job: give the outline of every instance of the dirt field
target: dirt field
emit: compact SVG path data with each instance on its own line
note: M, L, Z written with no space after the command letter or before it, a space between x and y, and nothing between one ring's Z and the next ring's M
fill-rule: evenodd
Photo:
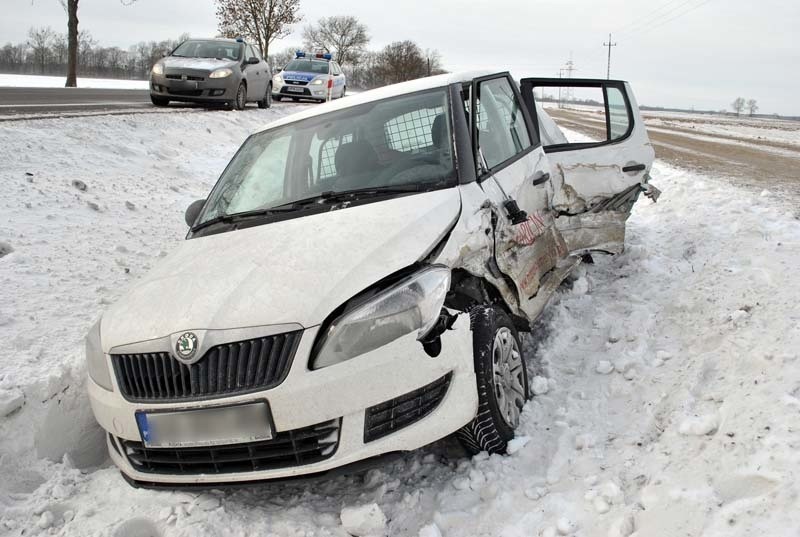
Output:
M688 167L706 174L730 177L735 183L758 189L767 189L785 195L788 201L800 199L800 145L766 139L757 139L729 134L703 132L695 129L697 120L691 119L679 120L671 117L669 125L664 125L660 118L645 117L650 138L654 145L657 157L678 166ZM600 115L588 112L559 109L547 109L559 124L593 137L605 138L604 123ZM659 123L657 127L650 124Z

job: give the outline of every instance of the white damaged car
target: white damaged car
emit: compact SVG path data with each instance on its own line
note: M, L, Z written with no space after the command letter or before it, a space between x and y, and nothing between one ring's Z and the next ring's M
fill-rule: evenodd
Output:
M93 412L106 434L110 456L132 485L149 487L201 487L316 475L421 447L455 432L469 450L504 453L529 394L525 357L519 336L540 314L563 279L593 252L617 253L623 250L626 220L640 193L655 194L647 179L654 155L629 84L619 81L524 79L518 85L508 73L435 76L374 90L280 119L246 140L207 197L187 209L188 238L104 314L87 336L88 385ZM606 101L596 108L597 139L569 144L536 99L560 84L596 89Z

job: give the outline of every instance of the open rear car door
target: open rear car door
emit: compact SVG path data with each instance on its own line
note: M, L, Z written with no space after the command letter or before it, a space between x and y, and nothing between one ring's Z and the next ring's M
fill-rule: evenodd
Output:
M655 200L660 192L649 184L649 173L654 157L654 152L629 84L623 81L580 79L525 78L520 81L522 96L533 120L549 160L553 194L552 208L556 215L555 226L561 233L571 254L593 251L619 253L624 249L625 225L633 205L642 191Z

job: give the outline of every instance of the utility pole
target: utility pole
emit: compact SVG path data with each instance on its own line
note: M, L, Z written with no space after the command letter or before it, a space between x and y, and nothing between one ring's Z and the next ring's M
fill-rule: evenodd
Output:
M578 70L574 67L574 63L572 59L572 52L570 52L570 59L566 63L563 69L566 73L568 79L571 79L573 71ZM570 102L573 100L573 88L569 86L565 88L565 95L564 97L568 104Z
M611 39L611 35L609 32L609 37L608 42L603 44L603 46L608 48L608 52L607 75L607 79L610 79L610 75L611 53L611 47L617 46L617 43L613 43Z
M559 86L558 91L558 109L562 108L562 86ZM563 74L565 70L564 68L560 68L559 71L559 78L563 78Z

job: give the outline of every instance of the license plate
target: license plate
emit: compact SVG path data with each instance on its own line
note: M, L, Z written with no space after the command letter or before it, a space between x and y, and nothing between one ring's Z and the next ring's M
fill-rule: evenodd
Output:
M146 447L178 447L209 446L269 440L273 436L270 424L268 408L266 402L259 402L232 406L163 412L150 412L140 411L136 413L136 418L142 440Z
M287 86L287 91L292 92L302 93L304 92L304 88L300 87Z

